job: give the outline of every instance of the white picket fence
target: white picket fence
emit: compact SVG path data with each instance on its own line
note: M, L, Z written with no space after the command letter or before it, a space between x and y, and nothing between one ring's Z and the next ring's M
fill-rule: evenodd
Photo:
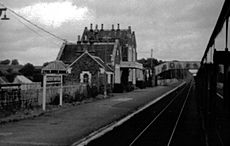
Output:
M28 100L36 101L38 103L33 103L39 105L43 104L42 103L43 89L43 87L38 87L40 88L32 88L24 90L21 90L21 95L23 99ZM75 93L84 94L86 87L82 84L78 83L80 84L67 85L63 86L63 95L68 94L66 95L73 96L73 97L77 94ZM46 88L46 103L48 103L52 102L53 98L55 98L55 96L59 95L60 91L60 86L51 86Z

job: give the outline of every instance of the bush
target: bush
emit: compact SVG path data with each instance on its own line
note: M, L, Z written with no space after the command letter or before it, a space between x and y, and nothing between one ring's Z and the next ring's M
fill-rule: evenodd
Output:
M121 84L114 84L113 92L118 93L123 93L124 89L123 85Z
M48 104L53 105L58 105L59 104L59 100L60 96L61 95L57 94L56 95L50 98L50 103Z
M133 84L129 82L126 88L126 91L129 92L134 90L134 85Z
M73 96L72 96L68 94L64 94L63 97L63 102L65 103L69 103L73 102L74 99Z
M76 91L74 94L74 101L82 101L83 99L83 95L81 95L79 91Z
M91 92L91 94L89 94L93 97L96 97L98 94L97 87L96 86L92 86L92 87L89 92Z
M106 88L107 94L112 93L112 89L111 85L107 84ZM100 94L104 94L104 85L101 85L99 91Z

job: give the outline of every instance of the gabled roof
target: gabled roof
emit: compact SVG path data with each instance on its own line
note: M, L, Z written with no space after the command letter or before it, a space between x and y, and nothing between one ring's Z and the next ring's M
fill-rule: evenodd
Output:
M61 72L65 72L66 70L66 66L63 62L59 60L56 60L49 63L49 64L42 68L42 72L50 72L54 71Z
M107 58L106 62L111 63L112 59L111 57L113 54L114 47L118 44L123 48L127 48L127 45L132 46L136 49L136 42L135 35L134 31L131 30L131 26L127 29L99 29L101 30L95 29L89 29L85 28L82 37L79 41L75 43L65 42L62 45L58 54L57 59L62 61L66 64L70 64L72 63L83 54L86 49L91 55L92 55L100 57L104 62ZM107 52L105 54L105 48Z
M91 56L94 57L96 61L102 65L103 65L103 68L105 66L106 67L106 71L110 71L113 72L113 70L110 66L106 65L105 64L103 60L99 57L95 56Z
M17 75L14 80L13 83L33 83L33 82L24 76L22 75Z
M0 79L0 84L5 84L9 83L7 79L3 76L1 76Z
M93 59L97 64L103 68L106 68L106 72L107 71L113 72L113 69L104 63L104 61L100 58L96 56L91 55L87 50L82 54L72 63L67 67L69 68L74 64L81 58L85 55L87 55Z
M67 64L71 64L72 63L85 52L86 49L90 54L94 56L98 56L103 60L105 60L105 53L107 56L107 61L108 63L111 62L111 56L113 52L114 46L115 46L120 42L95 42L94 44L84 43L75 44L71 43L66 43L61 49L57 58ZM105 52L106 49L106 54Z
M85 50L88 50L90 52L95 52L94 47L88 43L75 43L65 42L62 46L58 54L57 60L60 60L67 64L71 64L74 61L83 53L84 53Z
M56 60L60 60L62 54L65 46L67 43L68 42L63 42L62 46L61 47Z

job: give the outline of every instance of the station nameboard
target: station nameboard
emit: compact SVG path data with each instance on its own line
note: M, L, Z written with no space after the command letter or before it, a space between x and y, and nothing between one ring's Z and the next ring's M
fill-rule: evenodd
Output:
M61 76L59 75L47 75L46 82L49 83L61 83Z

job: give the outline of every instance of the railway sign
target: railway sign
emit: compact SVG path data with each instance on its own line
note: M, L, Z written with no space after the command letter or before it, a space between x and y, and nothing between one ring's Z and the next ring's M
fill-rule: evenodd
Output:
M61 83L61 77L62 79L61 75L52 74L48 74L46 78L47 85L48 84L56 84Z
M67 71L65 65L62 61L57 60L52 62L51 62L42 69L43 77L43 97L42 108L45 112L46 106L46 89L47 85L54 85L52 84L58 85L56 84L60 85L59 91L60 95L59 101L59 105L62 106L62 102L63 86L63 75L67 73Z

